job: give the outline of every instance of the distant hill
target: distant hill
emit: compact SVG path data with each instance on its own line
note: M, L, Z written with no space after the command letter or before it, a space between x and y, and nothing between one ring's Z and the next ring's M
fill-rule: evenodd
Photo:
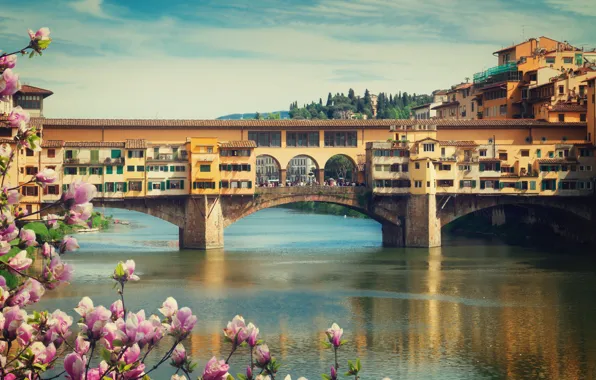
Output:
M239 113L235 114L231 114L222 116L217 118L217 120L231 120L250 119L254 119L256 115L256 113ZM283 119L289 119L289 112L287 111L277 111L272 113L280 113L280 118ZM267 117L269 113L261 113L262 118L263 117Z

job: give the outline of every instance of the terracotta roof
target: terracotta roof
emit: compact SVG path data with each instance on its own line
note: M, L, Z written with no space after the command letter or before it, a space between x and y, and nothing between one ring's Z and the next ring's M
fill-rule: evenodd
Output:
M455 102L450 102L444 103L440 105L436 106L432 108L434 110L442 108L452 107L453 106L458 106L460 103L457 101L453 101Z
M415 141L415 143L419 143L425 141L427 141L431 140L430 141L438 142L440 141L433 138L429 137L428 137Z
M101 148L125 148L125 142L106 142L88 141L90 142L84 141L66 141L64 145L66 147L78 147Z
M424 104L409 108L412 110L424 108L428 107L432 104L431 103L428 103Z
M479 162L499 162L502 161L498 158L481 158L480 157Z
M478 146L478 144L474 141L469 140L469 141L464 140L460 141L455 141L451 140L453 141L439 141L440 145L445 146L454 146L459 147L474 146Z
M125 148L128 149L146 149L147 147L147 143L145 139L127 139L125 143Z
M556 144L565 145L591 145L591 141L585 140L566 140L561 142L559 143Z
M43 140L42 143L42 148L59 148L64 146L64 141L62 140Z
M540 164L576 164L579 162L575 160L571 160L563 158L547 158L545 159L539 159L538 162Z
M242 141L233 141L223 142L219 144L220 148L256 148L257 146L254 140L244 140Z
M53 92L52 91L28 85L22 85L20 91L19 89L18 93L25 94L30 94L43 95L44 98L49 96L53 94Z
M473 85L473 83L463 83L459 85L458 85L453 89L457 90L466 89L472 87Z
M485 91L483 90L488 90L496 88L500 88L507 89L507 83L505 82L500 82L488 85L487 85L481 88L480 90Z
M439 90L432 95L446 95L448 92L448 90Z
M387 129L392 126L436 125L440 128L491 128L514 127L552 127L559 126L585 128L588 123L582 122L577 123L563 122L549 122L530 119L489 119L471 120L449 119L400 120L386 119L338 120L218 120L176 119L172 120L162 119L64 119L32 118L33 125L49 129L121 129L125 128L134 129L250 129L321 128L360 128Z
M557 112L585 112L587 111L587 107L588 106L584 105L565 103L556 103L550 110L550 111Z

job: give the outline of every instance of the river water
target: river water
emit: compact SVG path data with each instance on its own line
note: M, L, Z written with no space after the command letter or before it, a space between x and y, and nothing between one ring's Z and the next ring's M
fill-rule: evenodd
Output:
M226 357L231 347L222 339L222 328L236 313L257 324L273 353L283 364L279 374L303 375L312 380L327 372L333 360L332 351L322 348L323 332L333 321L343 326L348 344L340 350L340 369L345 372L347 359L361 358L363 368L362 379L400 378L421 379L596 379L596 264L586 256L539 252L488 241L446 237L442 249L385 249L381 247L381 226L371 220L308 214L282 209L268 209L249 216L225 230L225 252L177 251L178 228L147 215L117 210L105 210L116 218L131 221L129 226L119 225L107 232L78 236L82 247L78 253L67 256L77 269L72 284L48 293L38 308L72 310L84 294L88 295L98 304L108 305L117 298L109 276L118 260L135 259L141 281L126 287L126 307L154 313L168 295L174 295L180 306L190 306L198 316L199 322L187 346L201 369L211 356ZM231 360L234 375L245 367L249 359L245 348ZM164 365L152 378L168 380L172 370Z

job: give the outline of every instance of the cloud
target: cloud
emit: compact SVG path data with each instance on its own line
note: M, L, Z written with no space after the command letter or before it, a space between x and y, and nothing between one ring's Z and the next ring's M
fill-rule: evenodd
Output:
M596 1L592 0L546 0L546 3L553 8L559 10L572 13L578 14L583 16L596 17Z
M88 14L96 17L101 18L108 19L112 17L105 13L102 6L103 4L103 0L80 0L78 1L74 1L69 4L73 9L80 13Z

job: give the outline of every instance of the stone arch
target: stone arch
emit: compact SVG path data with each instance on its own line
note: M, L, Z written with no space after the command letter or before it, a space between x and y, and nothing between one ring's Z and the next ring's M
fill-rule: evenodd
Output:
M122 209L138 212L153 216L177 226L180 228L184 227L186 217L185 208L186 196L181 197L163 198L156 197L154 198L134 198L115 200L96 198L92 202L95 209L102 207Z
M339 176L340 177L344 176L346 180L354 182L363 182L358 180L358 165L352 157L343 153L339 153L332 156L327 159L323 168L325 175L325 179L331 177L337 180ZM331 168L332 164L332 160L338 159L336 158L342 158L351 164L351 168L343 167L340 165L335 168ZM340 170L345 170L346 173L342 175Z
M270 183L276 183L276 181L281 182L282 168L278 159L271 155L265 154L261 154L256 157L256 185L259 186Z
M320 165L312 156L305 154L298 154L290 159L285 169L286 170L285 174L286 180L293 184L301 182L304 183L315 183L319 182L318 175L320 169Z

